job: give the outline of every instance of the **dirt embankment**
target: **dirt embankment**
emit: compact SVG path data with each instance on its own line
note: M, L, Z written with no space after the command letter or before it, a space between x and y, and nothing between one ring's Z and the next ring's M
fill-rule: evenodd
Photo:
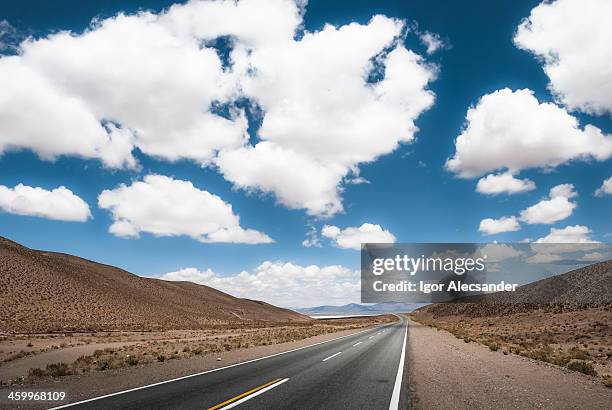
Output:
M409 330L409 356L407 362L410 369L410 380L412 388L412 403L414 409L532 409L536 408L557 409L609 409L612 402L612 389L606 387L598 379L557 366L512 354L505 355L501 350L495 351L481 344L472 342L466 343L463 338L458 338L445 331L416 322L411 320Z
M477 342L485 345L492 351L498 351L505 355L513 354L548 363L593 376L598 376L606 384L612 386L612 297L612 260L590 265L519 287L515 292L501 292L464 298L453 302L428 305L413 312L412 318L423 324L448 331L466 343Z
M448 331L466 343L475 342L485 345L492 351L498 351L503 355L513 354L548 363L601 378L603 382L612 386L612 307L606 306L591 306L580 309L565 310L550 306L540 306L539 309L497 316L435 315L431 311L436 311L434 307L422 309L413 313L412 317L422 324ZM481 306L473 306L474 310L479 310Z

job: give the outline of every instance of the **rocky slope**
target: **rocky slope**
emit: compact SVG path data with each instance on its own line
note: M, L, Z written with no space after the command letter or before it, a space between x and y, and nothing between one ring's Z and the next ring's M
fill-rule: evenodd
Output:
M471 317L493 316L531 311L541 309L560 311L579 310L589 306L609 305L612 300L612 259L601 263L594 264L559 275L518 287L515 292L500 292L484 295L466 297L450 303L433 304L420 309L435 316L460 315Z

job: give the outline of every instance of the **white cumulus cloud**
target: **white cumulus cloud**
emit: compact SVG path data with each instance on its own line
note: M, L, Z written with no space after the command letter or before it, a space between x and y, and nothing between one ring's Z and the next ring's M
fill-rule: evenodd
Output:
M552 168L572 160L591 159L602 161L612 157L612 136L603 134L599 128L588 125L581 129L577 119L569 114L562 108L552 103L541 103L536 99L531 90L525 89L513 91L505 88L483 96L478 103L467 111L465 127L455 142L455 155L446 162L446 168L464 178L473 178L495 170L507 170L513 175L524 169L535 168Z
M612 48L609 43L612 36L612 3L608 0L559 0L551 2L544 1L532 10L530 14L518 27L514 41L519 48L532 52L542 61L544 71L550 80L550 87L557 99L571 109L576 109L589 113L599 114L612 112L612 83L610 79L612 72Z
M520 220L529 224L550 224L564 219L570 216L576 207L575 203L569 200L577 195L572 184L561 184L552 188L549 193L549 198L541 201L534 205L527 208L520 213Z
M189 281L209 286L238 297L260 300L279 306L290 307L309 307L328 304L339 305L350 303L357 303L360 299L360 277L358 272L339 265L321 266L314 265L302 266L288 262L276 262L266 261L251 272L245 271L236 274L224 276L216 273L209 269L202 271L193 267L163 274L159 279L178 281Z
M50 191L39 187L33 187L20 184L12 188L0 184L0 210L13 214L33 216L56 220L84 222L91 217L90 209L87 203L68 188L61 186Z
M488 218L481 220L479 227L479 231L485 235L491 235L505 232L509 232L518 231L520 228L520 224L515 216L505 216L498 219Z
M476 190L477 192L489 195L496 195L506 193L511 195L530 191L535 189L536 187L534 182L526 178L522 179L515 178L510 172L504 172L506 173L492 174L488 175L480 179L477 184Z
M536 253L524 260L528 263L540 263L544 264L559 261L563 259L563 256L555 253Z
M275 194L279 202L289 208L294 209L305 208L310 215L331 216L343 209L337 186L347 172L347 168L332 162L313 161L310 157L292 149L286 149L273 143L264 141L259 143L254 147L246 147L220 153L217 162L224 177L238 187L248 190L255 190L267 193Z
M361 250L361 243L394 243L396 240L395 236L389 231L376 224L365 223L358 227L349 227L342 229L336 226L330 225L324 225L321 231L322 236L330 239L335 247L347 249Z
M20 44L20 55L0 58L0 87L4 91L0 103L0 152L17 149L31 149L44 159L52 159L60 155L75 155L88 158L99 158L109 167L135 167L135 160L130 152L136 146L146 154L170 160L187 158L203 162L210 160L219 149L243 145L246 121L240 112L235 112L230 120L210 112L214 101L229 101L234 91L231 76L222 69L221 61L214 49L201 46L200 39L179 33L165 21L164 15L142 12L135 15L119 15L100 21L95 20L83 34L61 31L40 39L29 39Z
M359 164L373 161L379 156L393 151L402 143L412 142L416 130L415 119L433 103L433 93L425 88L435 75L435 70L418 55L402 46L400 39L404 22L377 15L367 24L351 24L338 27L327 25L319 32L307 32L297 41L291 33L277 37L275 41L251 48L237 46L232 54L235 69L254 75L242 75L240 82L243 91L263 109L262 125L258 132L259 142L241 149L222 151L216 163L224 177L239 187L274 194L280 203L292 209L305 209L309 214L326 217L342 211L341 186ZM370 73L380 73L380 81L368 83ZM237 31L231 33L243 42L244 33Z
M98 205L110 212L114 221L109 230L112 234L122 237L138 237L141 232L147 232L157 236L174 236L185 235L202 242L223 242L256 244L273 242L271 238L264 233L251 229L243 229L240 225L239 217L233 213L232 206L219 197L204 190L197 189L191 182L160 175L146 175L143 181L137 181L128 186L123 183L113 190L105 190L98 196Z
M488 263L494 263L501 262L505 260L518 257L524 255L523 251L517 249L511 245L494 243L490 243L480 248L480 253L486 257Z
M612 175L611 177L603 181L602 185L595 192L595 196L600 197L601 197L607 194L608 195L612 195Z
M596 243L596 241L592 240L590 236L592 232L588 227L580 225L574 225L559 229L557 228L551 228L550 233L543 237L536 240L535 243L558 243L562 244L565 243L569 244L592 243Z
M0 57L0 153L27 148L48 161L63 155L100 159L107 167L138 167L132 152L136 148L150 156L170 161L186 159L217 168L237 188L272 194L287 208L305 210L312 215L327 217L343 210L341 195L344 183L356 179L359 164L370 162L414 139L416 118L433 104L434 95L426 86L436 76L436 68L403 45L404 22L377 14L367 24L325 25L319 32L303 30L304 3L287 0L222 0L218 1L194 1L173 6L158 14L146 11L96 20L83 32L58 31L43 38L30 38L20 43L18 55ZM240 102L247 101L262 124L250 143L247 133L249 122ZM227 40L229 58L212 45L221 38Z
M583 261L596 261L596 262L608 260L612 258L612 253L608 252L593 252L585 254L580 260Z

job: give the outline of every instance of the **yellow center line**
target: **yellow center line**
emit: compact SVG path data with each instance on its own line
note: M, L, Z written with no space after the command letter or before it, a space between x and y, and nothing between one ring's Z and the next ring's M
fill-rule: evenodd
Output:
M283 379L279 378L274 380L255 388L234 397L216 405L207 409L208 410L215 410L219 409L240 399L244 397L254 393L267 387L282 380Z

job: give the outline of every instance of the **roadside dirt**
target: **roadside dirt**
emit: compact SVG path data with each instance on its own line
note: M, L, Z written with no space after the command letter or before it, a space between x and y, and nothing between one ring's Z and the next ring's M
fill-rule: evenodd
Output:
M50 350L24 357L20 359L5 363L0 368L0 380L7 380L14 379L18 377L26 377L31 368L44 368L47 364L64 362L69 363L73 362L82 356L93 354L96 350L103 349L110 349L119 348L135 344L137 342L115 342L113 343L102 343L86 345L68 347L55 350Z
M483 344L494 350L515 354L564 367L574 367L586 374L599 376L603 382L612 385L612 309L609 305L574 308L570 310L556 306L540 306L527 311L512 312L512 309L520 306L510 305L506 314L478 316L492 306L486 305L472 305L468 307L457 304L446 305L435 305L413 312L411 317L420 323L450 332L458 338ZM451 310L464 310L467 314L457 314L435 315L430 311Z
M568 370L548 363L536 361L510 353L505 355L502 351L492 351L486 346L473 342L467 343L446 331L432 328L410 320L408 341L409 347L408 363L412 388L412 404L414 409L533 409L537 408L556 409L609 409L612 402L612 389L605 387L599 379Z

